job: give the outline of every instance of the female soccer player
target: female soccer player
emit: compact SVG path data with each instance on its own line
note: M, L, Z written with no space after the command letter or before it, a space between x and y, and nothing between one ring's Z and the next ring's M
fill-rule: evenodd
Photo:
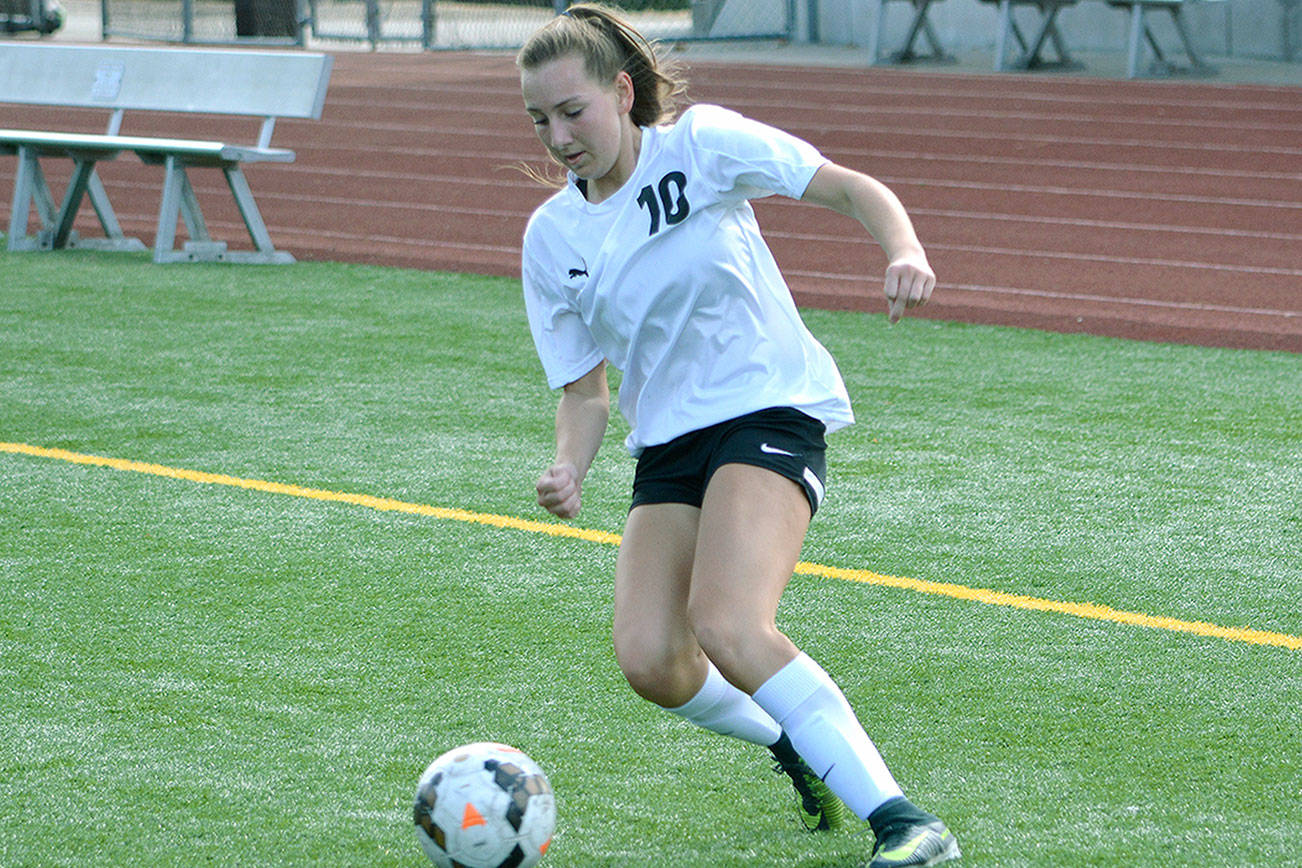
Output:
M618 664L637 694L705 728L768 747L799 793L808 826L836 827L848 809L869 822L876 836L872 867L937 864L959 855L956 841L941 820L908 802L835 682L776 628L776 611L825 488L824 434L853 422L848 394L829 352L805 329L747 200L775 193L833 208L860 221L889 258L884 287L891 321L930 298L935 277L900 201L879 182L826 160L809 143L716 106L696 105L671 124L662 123L681 84L662 68L652 46L607 6L574 5L534 34L517 56L525 107L549 156L568 171L567 182L532 215L523 242L523 283L532 333L549 385L563 390L555 417L556 459L536 483L538 504L564 519L579 513L582 483L609 423L607 361L623 371L619 405L632 430L625 443L637 460L631 506L615 571L614 643Z

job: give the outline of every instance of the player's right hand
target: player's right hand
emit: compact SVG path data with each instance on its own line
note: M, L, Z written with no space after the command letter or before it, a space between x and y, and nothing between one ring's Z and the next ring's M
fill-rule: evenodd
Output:
M885 293L888 303L889 321L893 324L899 321L906 310L926 304L930 298L936 282L935 275L921 250L900 256L890 263L886 272Z
M544 472L537 482L537 503L560 518L571 519L577 515L581 506L581 481L576 467L571 463L554 464Z

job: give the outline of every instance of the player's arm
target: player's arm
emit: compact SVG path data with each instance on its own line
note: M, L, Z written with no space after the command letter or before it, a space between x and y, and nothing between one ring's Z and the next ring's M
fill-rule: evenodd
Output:
M556 449L554 462L537 481L538 504L561 518L572 518L579 513L581 485L602 442L609 420L609 390L604 360L581 378L565 386L557 408L555 423Z
M802 201L819 204L858 220L883 249L888 260L885 282L885 294L889 304L890 322L897 322L906 309L925 304L930 297L935 285L935 277L911 221L898 197L882 183L868 176L833 163L827 163L817 171L802 197Z

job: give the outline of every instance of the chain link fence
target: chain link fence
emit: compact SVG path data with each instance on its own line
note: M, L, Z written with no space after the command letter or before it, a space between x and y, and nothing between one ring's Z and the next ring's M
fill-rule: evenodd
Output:
M277 45L302 45L305 23L301 0L100 0L103 37L115 36L134 39L206 44L245 43Z
M305 44L309 36L315 42L364 42L375 48L387 43L406 44L429 49L509 49L518 47L536 29L568 5L566 0L295 0L101 0L103 35L187 43L220 43ZM619 4L632 24L649 38L669 41L791 38L794 26L796 0L629 0Z

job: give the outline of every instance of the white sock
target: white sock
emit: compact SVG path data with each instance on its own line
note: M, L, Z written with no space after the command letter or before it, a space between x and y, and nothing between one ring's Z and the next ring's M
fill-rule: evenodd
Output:
M754 694L755 701L775 719L786 732L795 748L809 765L857 816L864 819L888 799L901 796L902 792L873 743L860 724L842 692L823 669L803 652L768 679Z
M765 746L774 744L782 736L780 727L751 697L727 681L713 664L708 662L706 681L695 696L684 705L668 710L710 731L739 738L749 742Z

